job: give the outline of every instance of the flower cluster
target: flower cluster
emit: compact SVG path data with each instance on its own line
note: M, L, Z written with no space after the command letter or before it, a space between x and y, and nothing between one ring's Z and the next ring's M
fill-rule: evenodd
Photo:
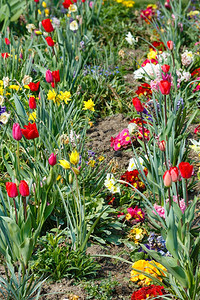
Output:
M145 19L145 21L148 25L152 19L155 15L157 7L157 5L153 4L149 4L145 10L141 10L140 18L141 17L144 21Z
M132 8L134 6L135 2L136 1L130 0L114 0L119 3L120 3L125 6L129 8Z
M141 192L145 190L145 188L146 188L144 183L143 183L139 177L139 171L136 169L131 171L126 171L121 177L120 179L130 184L135 188L139 190ZM147 175L147 171L148 172L146 168L144 170L145 175ZM127 183L126 186L129 186Z
M193 51L189 51L187 50L182 54L181 55L181 61L183 66L188 67L194 60L194 56L192 52Z
M162 286L151 285L149 286L140 288L139 290L134 292L131 297L131 300L140 300L151 299L153 297L163 295L165 294L164 287ZM159 299L161 299L160 297Z
M153 212L156 216L156 213L157 212L159 216L165 219L165 210L163 206L159 205L156 203L154 204L154 208L156 211L155 213L154 209ZM186 208L185 200L184 199L180 199L179 202L180 208L182 212L183 214ZM173 196L173 200L175 203L179 203L178 202L177 196ZM166 202L169 202L169 199L167 199Z
M53 100L52 101L59 106L64 100L65 104L68 104L68 101L72 100L71 99L71 93L68 91L62 92L61 90L58 94L53 88L51 91L50 89L47 95L47 99L49 100Z
M165 268L159 263L153 260L152 261L138 260L140 261L136 261L132 266L133 269L135 269L131 271L131 278L130 280L134 282L140 282L138 283L144 286L145 285L150 285L152 280L151 278L146 276L145 273L149 274L149 275L158 279L161 281L162 281L162 277L166 275L165 274L166 268ZM141 273L137 271L141 271L143 273Z
M145 228L140 226L137 226L133 227L130 231L128 235L129 240L134 241L135 244L139 244L147 234L147 232Z
M131 139L130 137L128 128L126 128L122 130L117 136L113 138L112 136L111 139L111 147L114 147L115 152L116 151L122 148L126 148L127 146L131 144Z

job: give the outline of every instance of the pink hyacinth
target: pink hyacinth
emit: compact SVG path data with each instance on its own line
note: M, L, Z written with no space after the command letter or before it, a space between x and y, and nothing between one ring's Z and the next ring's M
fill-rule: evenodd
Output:
M159 216L165 219L165 211L164 207L161 206L156 204L155 202L154 206L154 210L155 209ZM155 211L153 210L152 212L156 215Z

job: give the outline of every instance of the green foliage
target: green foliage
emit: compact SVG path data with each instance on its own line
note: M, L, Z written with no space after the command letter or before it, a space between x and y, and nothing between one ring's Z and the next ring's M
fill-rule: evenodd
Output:
M115 287L119 285L118 281L111 278L111 275L108 275L110 276L106 279L102 279L100 283L98 285L96 282L90 281L85 285L84 284L84 289L85 289L88 295L87 294L86 299L94 299L105 300L109 300L113 299L113 296L115 292Z
M78 250L73 250L68 242L68 236L65 230L60 232L56 229L51 231L55 233L48 233L43 237L39 239L38 244L38 248L34 256L34 260L32 263L32 269L34 273L39 275L44 274L52 280L56 281L64 277L70 278L74 278L78 280L89 277L95 277L96 273L100 266L88 255Z

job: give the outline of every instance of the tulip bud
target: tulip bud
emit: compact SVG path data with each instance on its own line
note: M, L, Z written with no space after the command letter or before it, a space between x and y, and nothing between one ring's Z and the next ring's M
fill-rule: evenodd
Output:
M19 57L21 59L23 59L23 53L21 51Z
M52 153L49 158L48 161L51 166L54 166L57 162L56 155L53 153Z
M25 197L29 196L30 192L29 191L29 187L25 180L21 180L19 186L19 191L22 196Z
M144 108L140 100L138 100L140 99L136 97L132 99L132 102L137 112L143 112Z
M168 73L170 69L170 66L165 64L161 66L161 68L164 73Z
M165 151L166 147L166 143L163 139L160 143L159 141L159 148L163 153Z
M9 197L12 198L16 197L18 196L18 192L17 188L16 183L10 182L6 182L6 189Z
M171 176L172 182L177 182L178 181L179 173L178 168L176 167L171 167L169 171Z
M22 132L19 124L18 123L14 123L13 125L12 132L13 138L18 141L22 139Z
M173 41L169 40L167 43L167 45L168 49L172 51L174 46L174 45Z
M45 38L45 39L48 45L48 46L53 47L55 44L52 38L48 36Z
M50 189L51 187L54 183L56 179L56 176L53 170L53 168L51 168L49 175L47 178L47 180L46 180L48 188Z
M172 179L169 171L168 170L164 173L163 177L164 185L167 187L171 187L172 183Z
M5 38L5 42L7 46L8 45L11 43L9 39L7 38Z
M30 97L29 100L29 105L30 109L35 109L36 107L36 102L35 97Z
M69 184L72 184L73 182L73 178L71 172L69 175Z
M50 70L47 70L46 73L46 81L49 83L53 82L53 76Z

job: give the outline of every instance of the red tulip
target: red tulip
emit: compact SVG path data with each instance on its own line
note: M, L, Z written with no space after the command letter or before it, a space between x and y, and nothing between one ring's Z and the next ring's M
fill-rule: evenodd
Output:
M177 167L171 167L169 171L171 176L172 182L177 182L179 177L179 171Z
M165 80L161 80L159 83L159 87L162 94L164 95L168 95L170 93L171 87L171 83L169 81Z
M160 143L159 141L159 148L163 153L165 151L166 147L166 143L163 139Z
M30 97L29 100L29 108L31 109L35 109L36 107L36 101L35 97Z
M11 55L8 53L1 53L1 55L4 59L9 57Z
M42 25L44 29L46 32L50 32L54 31L54 29L51 22L49 18L47 19L42 20Z
M39 135L39 134L35 123L31 124L29 121L28 125L23 126L26 128L24 129L20 129L22 130L22 134L27 138L25 139L31 140L29 139L34 139L40 136Z
M162 66L161 67L161 68L164 73L168 73L170 69L170 66L165 64Z
M19 191L22 196L25 197L29 196L30 192L29 191L29 187L27 183L25 182L27 181L21 180L19 186Z
M52 71L53 79L54 77L54 82L60 82L60 77L59 70L55 70L57 71Z
M163 177L164 185L167 187L171 187L172 181L172 179L169 171L168 170L164 173Z
M34 2L39 3L39 0L34 0Z
M73 2L70 0L65 0L62 4L64 8L68 9L71 4L76 3L76 1L73 1Z
M9 39L7 38L4 39L7 46L8 45L11 43Z
M13 198L18 196L18 192L17 188L16 183L10 182L6 182L6 189L9 197Z
M31 91L34 92L38 91L40 85L40 81L36 83L30 82L28 85Z
M53 153L52 153L49 158L48 161L51 166L54 166L57 162L56 155Z
M169 50L173 50L174 45L173 41L169 40L167 43L167 46Z
M53 47L55 44L53 40L50 36L46 37L45 39L47 43L50 47Z
M187 179L191 177L193 174L193 166L191 165L187 162L181 162L179 165L179 169L182 177Z
M12 132L13 138L18 141L22 139L22 133L20 125L18 123L14 123L13 125Z
M140 99L136 97L132 99L132 102L137 112L143 112L144 108L140 100L138 100Z

